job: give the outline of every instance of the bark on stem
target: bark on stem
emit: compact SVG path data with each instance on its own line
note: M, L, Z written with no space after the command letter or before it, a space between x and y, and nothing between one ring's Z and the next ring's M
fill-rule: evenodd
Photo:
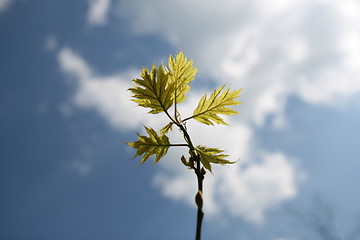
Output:
M203 202L203 181L205 173L205 172L204 168L201 168L200 157L198 156L195 158L196 164L195 172L197 177L198 183L198 191L196 195L195 200L196 203L198 208L197 212L197 216L196 235L196 240L201 240L202 223L204 215L203 210L202 212Z
M183 133L184 134L184 138L190 150L190 157L195 164L196 162L196 167L194 167L195 173L197 177L198 185L198 191L195 198L195 201L197 205L198 209L197 214L196 235L196 240L201 240L202 223L204 215L203 210L202 212L203 202L203 184L204 176L206 172L204 168L202 167L201 166L200 156L197 155L196 152L189 135L184 124L178 120L176 114L176 110L175 113L175 119L172 118L166 110L165 111L165 112L172 121L172 122L178 126Z

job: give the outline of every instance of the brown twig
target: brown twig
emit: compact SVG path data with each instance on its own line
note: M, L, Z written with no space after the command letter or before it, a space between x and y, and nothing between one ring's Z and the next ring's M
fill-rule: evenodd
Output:
M196 163L195 173L197 177L198 183L198 191L195 197L195 201L198 208L197 213L196 235L196 240L201 240L202 221L203 221L204 214L202 210L203 206L203 184L204 176L206 172L204 168L202 166L201 168L200 157L196 156L194 160Z

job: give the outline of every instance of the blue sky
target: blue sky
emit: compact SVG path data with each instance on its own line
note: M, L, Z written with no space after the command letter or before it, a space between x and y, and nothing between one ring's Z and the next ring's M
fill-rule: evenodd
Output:
M182 166L178 159L184 151L169 151L168 156L155 166L150 161L139 167L139 159L132 160L134 151L123 143L136 139L135 131L142 132L142 123L159 130L165 121L162 116L150 115L130 101L129 88L142 67L166 62L169 54L176 54L181 48L200 70L180 111L185 115L190 114L202 94L226 83L232 88L243 88L241 99L244 103L236 108L241 114L227 119L230 125L210 127L190 122L188 128L196 144L225 148L231 159L239 160L235 165L214 167L214 175L206 174L204 190L205 201L204 239L247 240L282 240L327 239L314 228L324 223L340 240L360 227L360 195L358 189L360 162L359 133L360 109L360 3L355 0L333 1L328 0L302 1L226 1L103 0L61 1L57 0L0 0L0 239L165 239L194 239L196 210L194 202L196 179L193 173ZM176 143L182 140L175 130L171 137Z

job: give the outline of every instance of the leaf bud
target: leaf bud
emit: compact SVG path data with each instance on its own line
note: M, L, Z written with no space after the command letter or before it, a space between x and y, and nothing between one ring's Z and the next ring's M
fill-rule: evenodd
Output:
M189 167L189 163L183 155L181 158L181 160L184 165Z
M204 167L202 167L201 170L201 172L200 172L203 177L206 173L206 171Z
M189 162L189 168L191 169L195 169L195 165L193 157L190 157Z
M202 192L199 190L196 195L195 200L196 204L198 207L198 208L202 210L203 205L203 201Z

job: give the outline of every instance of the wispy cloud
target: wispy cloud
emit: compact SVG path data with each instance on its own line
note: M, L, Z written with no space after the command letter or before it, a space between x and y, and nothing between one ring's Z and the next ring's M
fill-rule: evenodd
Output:
M360 82L357 78L360 74L360 40L360 2L350 0L340 1L288 1L278 0L269 2L259 1L240 1L226 0L221 2L197 1L173 1L157 0L152 2L137 0L119 2L120 16L127 16L132 23L136 33L144 34L154 32L160 33L176 48L180 48L190 53L201 67L219 83L230 82L234 85L246 88L246 116L249 122L262 126L268 116L275 116L274 126L280 126L285 123L284 109L290 96L297 96L308 104L334 106L341 102L351 101L352 97L360 93Z
M147 111L141 111L135 110L136 104L130 101L130 93L126 90L130 87L131 81L130 73L122 74L116 74L109 76L101 76L96 74L84 59L71 49L64 47L58 53L58 60L63 72L74 80L77 86L77 90L72 100L73 103L77 106L83 108L96 110L112 126L120 130L125 131L131 128L135 128L140 120L144 118L144 113Z
M92 163L90 161L84 160L76 159L71 162L71 168L78 174L82 177L85 177L89 175L92 169Z
M87 177L91 172L93 168L93 161L91 160L93 156L93 151L91 147L88 145L84 144L78 149L80 150L79 152L80 156L77 158L71 161L70 166L72 170L76 172L79 176L83 177Z
M110 0L88 0L89 2L89 9L87 17L88 22L93 25L104 25L107 23L108 13L110 8L111 2Z
M44 46L45 48L48 52L52 52L56 50L58 46L57 39L52 35L48 35L45 40Z
M190 54L201 69L202 79L212 78L217 85L230 82L233 87L245 88L241 110L241 123L233 123L233 127L243 128L238 132L219 129L222 133L203 136L212 131L206 130L196 133L199 128L194 128L194 136L201 142L211 143L211 139L232 139L223 145L231 151L235 151L244 142L248 143L247 151L238 153L246 163L241 162L233 167L216 169L216 183L207 178L207 202L208 211L214 213L224 211L257 223L261 222L267 210L296 195L297 191L296 184L301 175L295 160L280 151L270 152L266 150L266 146L256 146L257 136L253 135L254 129L261 131L268 119L274 128L282 128L286 126L286 107L291 96L295 97L312 106L336 107L340 104L345 104L360 94L360 49L360 2L350 0L340 1L290 1L278 0L269 2L259 1L239 1L227 0L218 2L202 0L196 1L135 0L118 2L118 12L122 19L126 16L132 24L135 34L157 33L166 39L177 49L181 49ZM162 161L164 172L160 172L153 183L162 190L165 196L191 204L193 200L190 192L194 189L187 188L190 176L167 162Z
M0 0L0 14L3 10L4 11L9 7L12 2L14 2L14 0Z
M273 126L279 128L286 126L286 115L285 108L290 97L294 96L309 104L319 106L335 106L340 102L345 103L360 93L359 68L360 50L360 4L355 1L345 0L340 3L336 1L273 1L268 3L261 1L241 1L225 0L220 3L205 1L167 1L161 0L151 1L119 1L119 11L122 17L127 16L138 34L159 33L176 48L180 48L189 53L201 69L201 74L214 79L218 85L228 82L234 87L245 88L243 99L246 103L241 106L241 123L233 122L231 126L205 129L198 127L190 128L195 142L211 146L218 146L216 139L222 139L221 146L228 150L232 157L241 156L241 161L233 167L216 168L216 181L207 176L205 195L208 211L214 214L226 212L260 224L267 210L296 195L299 168L292 157L288 156L279 149L273 152L267 151L265 146L257 146L253 128L261 129L266 121L271 116ZM112 126L123 130L129 127L135 127L138 121L160 128L162 121L147 119L135 110L124 94L129 86L129 78L125 78L121 75L107 76L98 76L81 57L69 49L64 49L59 52L59 58L65 73L74 77L80 85L74 97L74 102L77 106L96 109ZM160 163L163 169L155 177L154 183L166 196L193 205L193 190L189 185L193 176L185 171L181 165L174 164L178 151ZM188 101L193 104L199 97L199 93L193 92ZM191 111L191 105L183 107L185 111ZM132 116L132 122L128 121L126 116Z
M236 217L242 217L248 221L253 223L260 224L265 220L265 214L268 210L278 206L279 204L296 196L298 183L302 178L301 168L297 165L295 160L281 152L269 152L256 145L252 128L246 124L230 122L230 126L218 126L213 128L195 123L189 123L188 128L195 143L202 144L206 146L224 148L233 160L239 160L237 163L231 166L215 166L214 171L215 175L207 174L204 188L205 206L208 216L216 216L223 214L230 215ZM183 151L176 149L167 156L164 160L159 163L163 169L154 177L154 185L162 190L163 194L168 197L175 200L179 200L194 207L194 192L196 192L196 186L193 173L185 170L179 159L182 154L187 155L186 150ZM180 141L179 136L170 135L176 142Z
M212 147L221 147L236 160L240 160L235 166L227 167L219 167L215 169L216 177L209 175L205 182L206 209L209 214L214 216L224 213L243 217L251 222L260 223L264 220L264 215L267 210L296 195L297 182L298 176L295 170L299 171L292 159L280 152L269 152L255 145L253 130L251 125L228 119L230 126L209 127L195 122L189 122L188 127L195 143ZM130 85L130 74L116 74L108 76L98 76L82 57L70 48L63 48L58 53L58 60L63 72L78 84L72 102L78 107L96 110L112 126L122 131L138 127L140 122L158 129L167 123L163 118L159 120L158 116L145 116L146 111L137 107L131 102L126 90ZM160 189L164 195L176 200L182 201L193 207L194 193L196 189L193 173L185 169L181 164L179 158L182 154L187 155L186 149L171 150L166 158L159 163L162 168L154 178L154 185ZM185 114L190 114L201 96L197 90L191 92L189 99L178 109ZM170 135L171 142L184 142L181 137L176 131ZM78 170L82 171L82 165L77 164Z

